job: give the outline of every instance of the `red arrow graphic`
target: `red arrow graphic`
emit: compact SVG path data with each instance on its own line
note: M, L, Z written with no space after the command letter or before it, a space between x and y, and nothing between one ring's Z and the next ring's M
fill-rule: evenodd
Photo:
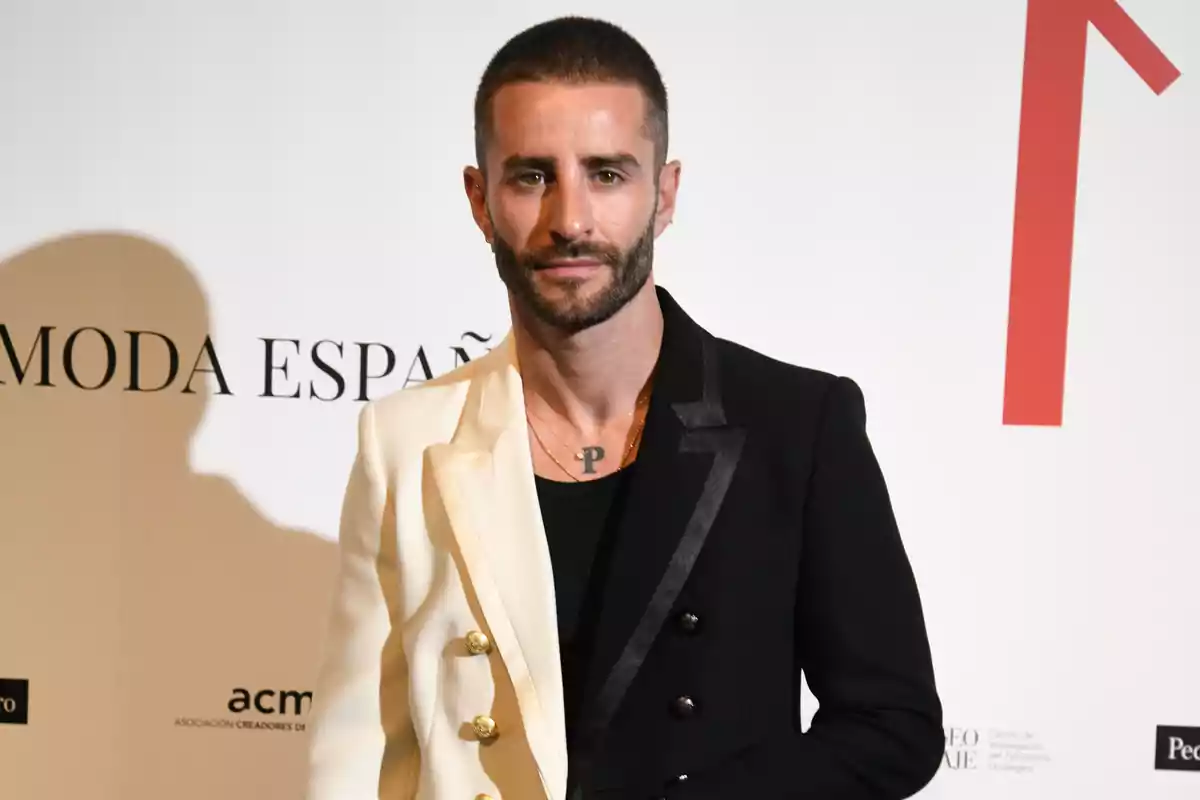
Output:
M1006 425L1058 425L1062 424L1069 300L1088 24L1092 24L1156 94L1165 91L1181 74L1115 0L1028 0L1014 223L1003 420Z

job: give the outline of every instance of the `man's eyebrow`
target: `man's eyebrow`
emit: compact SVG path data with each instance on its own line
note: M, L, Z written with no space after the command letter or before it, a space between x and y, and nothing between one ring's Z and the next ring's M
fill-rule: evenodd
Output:
M554 171L554 159L548 157L538 156L528 156L517 154L505 159L502 166L505 171L511 171L519 169L536 169L548 172Z
M640 169L641 165L637 158L632 154L622 152L613 154L595 155L584 159L584 164L590 168L595 169L610 167L616 167L631 171L636 171Z
M609 154L601 154L585 157L581 162L590 169L598 169L615 167L635 172L641 168L640 162L634 155L622 152ZM554 158L516 154L504 159L503 168L506 172L522 169L535 169L546 172L554 172L556 167Z

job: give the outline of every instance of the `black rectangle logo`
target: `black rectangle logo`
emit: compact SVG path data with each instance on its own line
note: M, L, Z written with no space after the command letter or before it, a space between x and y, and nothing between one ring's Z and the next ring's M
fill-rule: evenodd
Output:
M1155 761L1155 770L1200 771L1200 727L1157 726Z
M25 679L18 679L0 678L0 724L16 724L23 725L28 724L29 702L29 681Z

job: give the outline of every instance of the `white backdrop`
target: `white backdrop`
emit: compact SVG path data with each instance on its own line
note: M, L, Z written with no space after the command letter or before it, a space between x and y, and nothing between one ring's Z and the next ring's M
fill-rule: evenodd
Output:
M476 80L496 47L522 27L568 11L599 15L625 26L655 55L671 93L672 155L684 163L677 222L659 242L656 277L710 330L786 360L853 376L867 391L870 427L922 589L947 719L947 761L923 799L1196 798L1200 772L1155 770L1156 725L1200 726L1196 496L1200 325L1200 90L1194 76L1200 45L1200 6L1191 0L1121 0L1121 6L1184 75L1159 96L1094 27L1089 29L1062 426L1003 425L1002 411L1027 0L685 3L461 3L71 0L5 0L0 7L0 680L0 699L28 680L28 724L0 723L0 796L17 800L295 799L302 788L305 721L331 577L339 502L353 452L362 351L374 376L396 357L391 376L366 382L371 398L478 353L507 330L503 290L470 217L459 174L473 158L471 107ZM76 388L62 363L70 332L90 326L108 334L117 353L112 383L93 391ZM108 364L103 336L94 329L77 335L68 360L80 385L97 386ZM179 376L161 392L130 391L130 330L139 330L140 388L157 388L170 370L163 335L177 345ZM264 397L267 339L273 339L272 391L299 399ZM311 355L348 381L339 399L336 384Z

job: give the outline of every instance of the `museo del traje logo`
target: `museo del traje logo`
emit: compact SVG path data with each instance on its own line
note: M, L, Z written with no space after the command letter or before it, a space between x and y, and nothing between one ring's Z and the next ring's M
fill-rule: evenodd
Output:
M1051 760L1046 748L1035 734L1027 730L994 727L952 726L944 728L944 754L941 770L959 773L969 773L983 770L1016 773L1032 773Z

